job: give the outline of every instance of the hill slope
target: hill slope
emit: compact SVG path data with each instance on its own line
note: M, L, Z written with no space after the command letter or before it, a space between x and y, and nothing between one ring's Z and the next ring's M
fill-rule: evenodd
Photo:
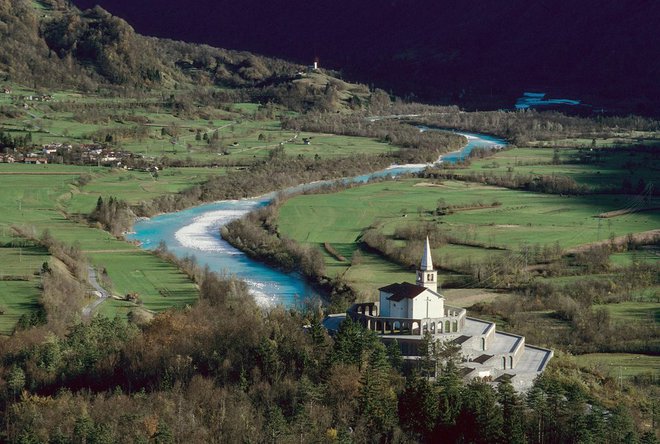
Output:
M204 87L224 87L222 100L266 102L272 101L284 104L290 109L301 110L309 109L336 110L365 102L371 94L366 86L347 83L335 78L331 72L300 73L300 65L247 52L230 51L209 46L143 36L137 33L128 23L99 7L81 11L62 0L0 0L0 82L14 82L34 88L74 88L86 91L108 90L123 93L148 89L168 91L184 89L193 89L204 95Z
M309 2L289 0L231 2L220 0L197 0L191 5L179 1L75 0L76 4L88 6L98 3L130 21L142 33L245 49L308 62L318 55L323 64L341 70L353 78L393 89L401 96L411 93L432 100L479 106L511 106L522 91L531 89L582 99L594 104L619 107L624 111L658 113L660 64L657 54L660 48L657 26L660 21L660 4L651 0L625 0L614 2L587 0L576 2L567 0L527 2L523 0L483 1L394 0L386 2L355 2L347 0L328 2Z

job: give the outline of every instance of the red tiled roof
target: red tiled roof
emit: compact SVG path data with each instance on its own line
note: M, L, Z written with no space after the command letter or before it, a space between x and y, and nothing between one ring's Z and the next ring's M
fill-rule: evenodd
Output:
M397 302L407 298L408 299L412 299L424 292L426 288L405 282L399 283L391 284L387 286L379 288L379 290L388 293L393 294L387 299Z

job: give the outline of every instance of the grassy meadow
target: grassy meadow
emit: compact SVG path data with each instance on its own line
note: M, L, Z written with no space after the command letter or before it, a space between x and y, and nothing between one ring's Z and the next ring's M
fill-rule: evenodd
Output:
M591 187L619 187L624 179L628 179L634 188L642 178L646 183L657 180L658 156L655 152L642 153L632 156L628 153L609 149L605 146L578 149L574 144L572 148L558 148L559 164L552 163L556 148L548 147L535 147L513 148L500 151L494 156L483 159L472 159L469 165L455 171L460 174L481 173L504 175L561 175L571 178L579 184ZM642 139L645 146L657 146L660 150L660 136L652 139Z
M660 202L657 197L643 197L620 194L589 194L576 196L535 193L461 181L437 181L418 179L399 179L360 186L329 194L299 195L283 202L278 210L277 226L280 233L301 242L316 245L323 251L328 274L341 276L357 289L361 300L376 300L378 287L393 282L414 282L414 272L391 262L373 251L363 249L360 240L365 230L374 228L401 248L405 243L393 236L397 228L420 223L432 223L451 239L448 244L433 246L434 265L441 267L438 278L441 285L450 281L455 282L457 268L462 269L466 263L494 263L498 266L525 264L523 249L556 245L565 252L590 244L658 229L660 225ZM551 165L554 149L528 148L502 151L490 158L476 161L454 172L465 173L481 168L479 163L500 162L500 172L505 175L508 162L532 174L565 174L590 187L600 187L606 183L589 165L565 164ZM524 333L531 343L550 344L563 342L575 326L551 309L530 307L525 309L507 308L507 316L496 309L479 314L494 321L504 329ZM622 302L593 305L589 310L605 309L613 326L634 325L652 335L660 325L660 286L651 284L630 292ZM636 264L658 264L657 245L649 245L625 252L614 252L609 257L609 271L590 272L575 268L572 275L546 276L537 273L533 280L566 288L586 282L616 282L618 269ZM517 307L520 297L505 288L465 288L459 285L443 290L449 304L469 308L490 304L494 307ZM657 371L657 358L635 354L630 360L613 354L613 366L628 367L628 377ZM644 153L629 160L636 174L653 184L659 160ZM612 161L608 180L619 184L631 167L622 168ZM602 213L636 207L656 208L649 211L624 213L610 218L596 217ZM341 261L325 251L324 242L348 260ZM656 340L651 336L634 343L639 346L651 344ZM454 208L446 214L439 215L436 210L440 208ZM358 261L350 261L356 250L362 251ZM602 358L592 360L601 367L608 365ZM611 298L609 294L600 294L603 299Z
M85 222L84 217L92 211L99 197L113 196L134 204L165 194L175 193L216 175L226 174L229 168L267 159L272 149L281 145L288 155L335 157L359 153L374 154L390 152L390 145L363 138L327 134L297 133L282 130L277 115L281 110L267 110L259 104L249 103L230 104L217 109L206 108L195 115L170 113L163 103L163 96L147 96L138 100L86 95L73 91L37 91L9 83L13 95L0 94L0 105L14 109L14 113L3 118L0 129L13 137L30 136L35 145L54 143L80 144L106 140L108 134L112 135L111 146L151 158L179 159L185 162L221 166L211 167L182 167L161 169L157 177L148 172L92 166L4 164L0 162L0 181L4 192L0 197L0 276L10 276L0 283L0 333L10 334L19 316L32 311L38 302L40 278L36 273L49 256L46 251L16 247L12 226L18 226L39 235L46 229L57 239L66 243L77 243L93 265L107 270L112 293L118 297L137 292L146 310L156 311L192 303L197 297L196 287L173 266ZM127 314L135 305L119 300L104 302L99 311L108 314ZM50 93L54 99L49 102L15 100L12 96L29 96ZM15 275L27 280L7 280Z
M0 179L6 192L0 196L0 239L0 275L27 276L28 281L0 281L0 306L6 306L5 314L0 315L0 332L7 334L11 332L18 318L34 309L39 297L39 278L35 274L50 257L42 248L15 246L21 241L14 237L11 227L15 225L39 235L46 229L57 239L69 244L77 243L96 269L106 268L112 285L111 292L118 296L137 291L146 309L158 311L173 306L182 306L194 302L197 297L197 289L176 267L126 242L115 238L105 231L68 219L66 215L72 213L87 213L92 210L99 195L108 193L132 201L136 201L183 188L197 177L200 181L204 176L198 171L192 171L190 176L174 174L172 182L166 176L154 183L147 173L116 171L104 168L93 168L64 165L18 165L0 164ZM93 179L83 187L76 185L81 174L90 175ZM124 181L117 179L127 177Z
M587 369L592 369L612 378L620 378L627 379L635 377L647 377L656 383L660 374L660 356L655 356L639 354L613 353L592 353L573 357L578 365Z
M502 250L488 249L465 245L449 244L433 250L439 265L450 267L458 262L502 255L505 250L518 251L523 244L553 245L557 243L564 249L623 235L651 230L660 226L660 211L629 214L605 220L593 217L601 213L627 207L627 196L564 196L525 192L465 182L448 181L441 183L412 179L406 179L372 184L331 194L301 195L286 201L279 210L278 226L281 233L299 241L321 245L327 241L345 257L350 258L363 231L370 226L377 225L383 234L392 235L397 227L419 221L427 221L439 224L446 233L465 243L476 243ZM468 205L478 202L489 205L497 202L497 206L460 211L444 216L433 215L440 199L444 205ZM350 264L338 261L328 255L327 264L338 273L342 273ZM369 265L360 265L350 274L361 275L360 268L368 269Z
M204 108L196 116L171 114L160 97L147 97L141 100L112 98L63 91L53 93L53 102L12 102L11 96L0 93L0 105L15 105L16 116L3 119L0 129L16 137L30 135L34 144L59 143L90 143L94 141L106 141L107 134L112 136L111 146L150 158L166 157L173 161L198 162L224 164L248 164L256 160L267 158L271 150L283 143L287 154L293 155L330 157L343 156L357 152L373 154L389 152L392 148L387 144L362 138L327 134L300 133L297 138L295 132L282 130L278 118L281 109L269 110L266 115L254 118L266 108L254 103L229 104L220 109ZM24 96L37 95L36 91L15 85L11 94ZM304 144L303 139L309 139L309 144ZM90 107L79 109L83 105Z

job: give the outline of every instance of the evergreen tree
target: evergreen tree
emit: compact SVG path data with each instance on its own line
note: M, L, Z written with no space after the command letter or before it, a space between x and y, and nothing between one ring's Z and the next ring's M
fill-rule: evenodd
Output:
M85 410L82 414L77 420L74 425L73 436L72 442L75 443L86 444L84 443L90 442L90 438L94 430L94 423Z
M365 363L366 356L378 345L382 346L376 335L371 331L364 328L359 324L354 322L347 318L340 326L334 340L334 348L332 356L332 361L355 365L362 369Z
M499 442L503 439L502 430L503 425L502 410L496 405L497 399L494 389L486 383L476 380L472 380L464 389L462 396L462 406L460 414L457 420L457 427L461 441L475 443L489 444Z
M498 400L502 408L503 423L502 430L503 435L507 438L507 442L514 444L522 444L526 442L525 431L525 422L523 405L519 395L515 391L509 378L504 379L497 388Z
M436 379L436 385L438 392L438 425L439 429L447 432L453 429L461 409L462 399L461 393L463 382L459 374L458 369L452 360L451 360L442 367L439 375Z
M437 391L437 387L422 377L413 376L408 378L405 390L399 399L399 403L398 408L401 427L417 439L430 440L435 427L439 412L439 408Z
M171 444L175 442L174 438L171 431L169 427L163 420L159 421L157 430L154 436L154 444Z
M391 368L389 364L385 348L382 343L378 342L373 346L370 354L367 365L363 372L362 385L359 402L359 408L362 418L366 423L370 429L386 432L392 429L396 422L396 395L390 381L390 374Z
M542 378L538 378L530 390L527 395L526 402L531 414L528 424L528 432L529 442L534 443L541 443L546 442L546 429L549 415L548 408L547 395L544 391L540 382Z
M633 443L637 442L634 423L633 422L629 412L626 407L622 405L619 405L613 409L610 416L607 433L608 437L608 442L613 444L618 443Z
M396 370L401 371L403 364L403 358L401 352L400 345L396 339L388 343L386 347L389 361L391 366Z

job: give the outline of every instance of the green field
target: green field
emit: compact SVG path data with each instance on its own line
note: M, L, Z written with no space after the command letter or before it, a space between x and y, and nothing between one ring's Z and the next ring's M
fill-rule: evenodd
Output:
M612 254L610 258L613 265L618 266L628 266L634 263L640 263L657 264L660 259L660 248L657 246L646 246L636 250Z
M117 171L104 168L93 168L58 165L14 165L0 164L0 178L6 191L0 197L0 207L4 209L0 217L0 275L13 275L30 276L30 281L0 281L0 305L7 307L6 314L0 316L0 332L10 333L19 316L33 310L39 295L39 277L33 275L49 257L46 252L37 248L12 247L11 242L15 241L11 227L15 225L33 231L38 235L47 228L55 238L67 243L77 242L92 264L98 268L105 267L108 271L113 293L120 296L137 291L146 309L158 311L173 306L181 306L195 302L198 290L177 268L130 244L115 238L105 231L67 219L66 213L87 213L92 210L98 196L107 193L137 201L167 192L174 192L204 178L206 171L194 169L153 181L148 173ZM75 186L80 174L90 174L93 180L83 187ZM209 174L218 170L208 169Z
M21 315L35 309L37 305L40 292L40 279L38 273L43 263L49 261L49 253L41 247L30 245L13 247L2 241L0 248L0 295L0 334L10 334Z
M576 356L574 358L581 367L597 370L613 378L629 378L639 376L647 375L657 382L660 372L660 356L654 356L638 354L610 353L595 353Z
M194 302L197 296L196 287L174 267L107 233L84 222L84 217L92 211L99 197L113 196L135 205L161 195L175 193L239 166L266 159L281 142L287 155L334 157L358 153L371 154L387 153L392 149L389 145L369 139L328 134L297 133L282 130L277 114L286 112L275 108L275 115L262 121L254 118L263 108L255 103L229 104L220 109L202 109L195 115L169 113L160 95L138 100L85 95L72 91L37 91L9 83L13 90L12 95L0 94L0 105L15 109L14 117L3 118L0 129L13 137L30 135L35 145L59 142L75 145L105 139L106 134L112 134L111 146L148 157L229 166L225 167L162 168L156 178L149 172L92 166L0 164L0 181L5 192L0 197L0 246L0 258L19 255L21 251L6 245L15 238L11 227L15 225L39 235L46 229L57 239L66 243L77 243L93 265L108 271L113 293L120 297L136 291L147 310L157 311ZM0 276L14 274L31 277L28 281L1 281L0 308L5 308L6 314L0 316L0 332L10 333L20 315L29 312L38 301L40 277L34 274L49 257L45 251L34 261L28 261L26 252L24 261L0 261ZM106 314L125 313L134 306L122 301L107 301L100 310ZM11 96L28 96L52 93L52 102L18 101ZM78 181L82 175L87 180L83 186Z
M660 211L630 214L605 220L593 217L603 212L626 207L625 196L584 196L572 197L524 192L469 183L448 181L440 184L414 179L407 179L366 185L337 193L298 196L285 202L279 210L279 229L282 234L303 242L318 244L329 242L345 257L350 257L363 230L373 224L378 224L382 233L391 235L396 227L416 221L434 221L448 234L460 241L518 251L522 244L553 245L557 242L564 249L617 236L654 229L660 226ZM461 245L449 245L434 249L434 254L445 266L467 259L477 260L504 253L500 251ZM446 216L436 216L431 213L436 207L439 199L449 205L466 205L477 201L486 204L498 202L498 206L457 212ZM328 255L327 262L329 266L343 266Z
M637 324L643 323L650 324L660 324L660 304L657 300L654 302L625 302L603 305L607 309L614 320L628 322L633 322Z
M362 138L324 134L300 133L297 138L295 132L281 130L278 114L285 114L285 110L275 109L277 115L265 120L253 119L262 106L252 103L229 104L222 109L204 109L199 112L200 118L168 113L160 97L149 97L142 100L110 98L90 95L82 96L74 92L55 92L52 102L26 102L29 108L23 109L23 102L12 103L10 96L1 93L0 104L15 105L17 116L3 119L0 129L15 137L30 134L35 145L58 142L75 144L92 142L96 140L103 142L108 134L112 135L111 147L139 154L147 158L166 157L173 161L197 162L227 164L248 164L257 159L267 158L271 150L284 143L286 153L292 155L335 157L359 152L375 154L389 152L392 148L387 144ZM12 95L36 95L35 91L15 86ZM76 107L82 104L97 105L90 109L80 110ZM303 138L309 139L310 144L303 143Z
M559 148L559 164L553 164L554 148L539 148L514 148L501 151L491 157L484 159L473 159L466 168L453 170L460 174L479 173L503 175L560 175L568 177L580 184L592 187L605 187L620 186L624 178L628 178L635 187L641 178L647 183L657 181L657 169L660 165L657 153L637 154L632 162L628 153L615 152L606 147L598 148L593 151L582 151L575 148ZM580 160L586 157L593 159L587 163ZM657 148L660 153L660 139L658 139Z

